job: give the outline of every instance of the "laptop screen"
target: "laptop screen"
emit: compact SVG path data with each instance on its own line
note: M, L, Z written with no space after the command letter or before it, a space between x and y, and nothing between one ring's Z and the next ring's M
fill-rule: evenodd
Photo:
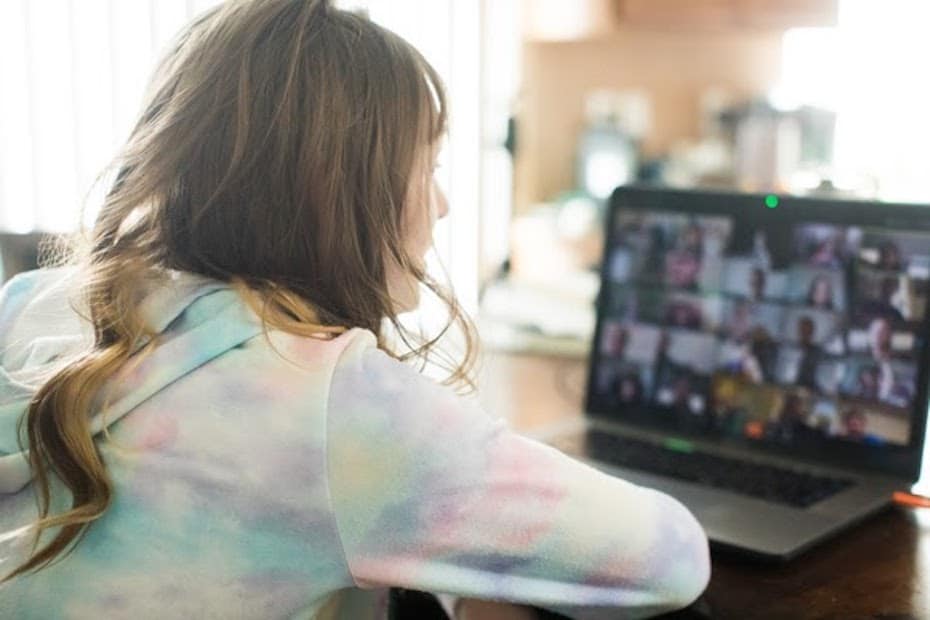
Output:
M613 214L605 254L604 277L589 388L589 409L615 418L653 422L689 432L785 446L851 444L891 447L909 445L916 402L919 397L918 369L924 344L930 281L930 232L864 224L856 225L786 219L764 221L711 212L688 213L670 208L620 209Z

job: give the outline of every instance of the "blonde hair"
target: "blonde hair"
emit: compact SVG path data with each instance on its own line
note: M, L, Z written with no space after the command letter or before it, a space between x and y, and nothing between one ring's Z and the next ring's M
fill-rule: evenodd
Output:
M393 327L408 350L394 357L428 359L440 337L455 323L465 332L465 358L450 368L448 383L467 384L475 357L474 330L454 299L404 251L404 214L418 156L445 132L446 108L442 81L420 54L405 41L360 15L336 9L323 0L231 0L197 18L183 33L158 67L142 115L112 169L118 171L91 232L89 245L76 261L84 267L83 301L94 330L94 347L61 369L39 389L20 422L21 443L25 434L39 507L32 554L5 579L46 567L70 549L109 506L114 488L89 427L90 411L103 385L126 365L142 340L156 347L158 338L144 323L138 310L144 284L171 270L193 272L231 283L269 327L305 336L338 333L351 326L372 330L387 349L384 329ZM401 266L446 303L450 315L444 328L431 339L407 332L399 322L389 294L386 271L392 262ZM72 494L71 509L50 516L50 476L56 475ZM41 533L57 526L61 529L38 549Z

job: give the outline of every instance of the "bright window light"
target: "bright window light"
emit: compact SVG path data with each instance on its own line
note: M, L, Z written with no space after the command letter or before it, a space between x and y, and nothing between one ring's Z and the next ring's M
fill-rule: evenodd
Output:
M925 60L930 57L930 41L925 32L930 19L930 4L924 0L891 0L884 2L864 2L860 0L841 0L837 28L796 29L787 32L784 39L782 82L775 93L777 102L788 104L810 104L834 110L837 114L834 171L836 179L854 179L859 187L874 187L876 195L887 200L930 201L930 185L927 181L925 148L930 140L930 83L923 78Z
M5 86L0 101L0 230L14 232L75 230L82 205L86 208L85 221L91 221L106 189L93 182L125 141L138 116L147 82L168 41L195 15L217 4L221 0L44 0L40 2L0 2L0 82ZM453 213L436 228L436 248L465 307L473 311L477 306L481 148L481 2L398 0L341 1L341 6L367 9L371 18L411 41L439 71L448 88L453 115L439 180L449 195Z
M190 18L221 0L47 0L32 2L0 2L0 82L4 85L0 102L0 230L13 233L71 231L79 225L80 208L86 204L90 220L102 197L103 188L95 187L94 195L88 195L95 179L125 140L140 111L144 88L165 45Z

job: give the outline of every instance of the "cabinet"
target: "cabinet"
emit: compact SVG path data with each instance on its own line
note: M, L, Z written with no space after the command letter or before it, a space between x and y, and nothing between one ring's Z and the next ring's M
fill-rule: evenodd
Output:
M566 41L606 37L626 28L660 30L682 29L708 31L743 30L784 30L797 27L828 27L837 25L838 0L558 0L522 0L526 26L525 39L539 41Z

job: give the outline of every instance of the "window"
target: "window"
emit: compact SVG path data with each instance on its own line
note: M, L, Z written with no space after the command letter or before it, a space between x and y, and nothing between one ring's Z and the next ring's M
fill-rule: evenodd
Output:
M124 142L139 111L146 82L163 47L193 15L215 4L218 0L9 0L0 3L0 80L4 94L0 99L0 231L19 233L32 231L61 232L77 228L81 204L93 205L95 198L86 196L95 178Z
M219 0L5 0L0 3L0 84L4 84L0 105L0 231L11 233L71 231L78 227L81 207L85 203L91 216L105 188L97 186L98 195L88 195L97 177L126 139L139 112L146 83L165 46L194 15L214 5ZM487 2L443 0L340 0L338 7L367 9L370 17L411 41L440 72L447 85L453 112L449 138L443 153L439 179L449 195L453 210L436 228L436 248L463 303L470 312L477 307L482 151L481 15Z
M925 150L930 137L930 84L921 78L924 60L930 55L930 42L925 32L930 15L930 4L922 0L895 0L891 2L862 2L858 0L843 0L840 5L839 19L837 28L804 28L788 31L784 38L783 80L778 93L789 103L811 104L834 110L837 116L834 150L835 179L839 185L875 193L885 200L930 201L930 187L927 183Z

